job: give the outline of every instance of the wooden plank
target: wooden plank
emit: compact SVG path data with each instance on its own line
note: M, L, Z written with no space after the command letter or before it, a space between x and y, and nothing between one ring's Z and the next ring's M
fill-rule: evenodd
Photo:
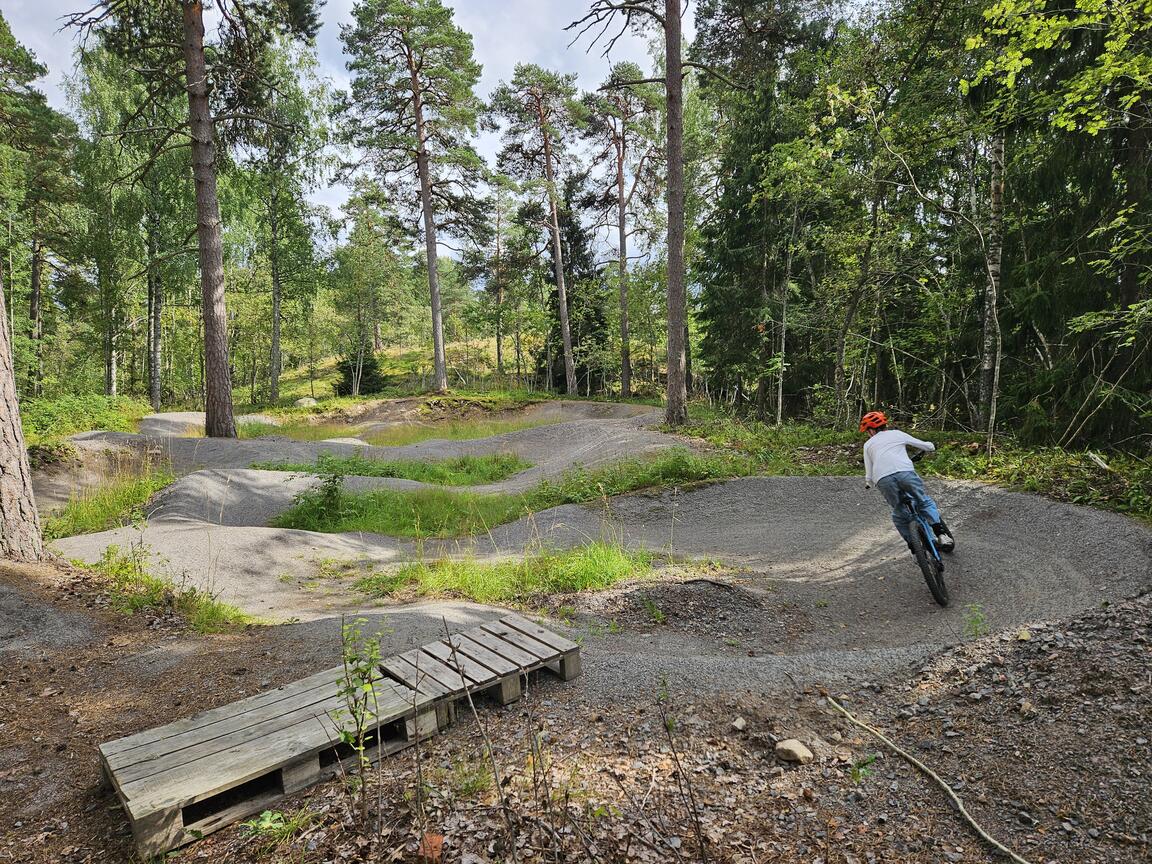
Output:
M453 652L453 648L441 642L428 644L421 648L424 653L442 661L450 668L462 673L470 682L470 687L482 686L494 682L497 678L496 673L461 652Z
M240 732L254 725L264 725L270 734L275 726L267 727L269 719L290 717L297 711L329 701L338 693L343 682L333 680L326 686L312 688L275 702L261 704L248 711L241 701L232 705L240 710L230 717L221 716L206 726L187 728L174 734L125 751L116 752L107 757L109 767L120 770L137 763L156 759L183 748Z
M535 639L510 626L498 621L482 625L484 630L498 637L502 640L534 655L538 661L550 662L557 659L560 652L550 646Z
M382 663L382 668L410 688L426 695L436 698L452 695L454 691L440 683L428 674L426 670L417 670L415 666L402 657L396 656L389 658Z
M523 671L519 665L463 635L456 634L443 641L455 647L456 651L483 665L500 676L505 676Z
M269 717L228 734L197 742L188 742L179 748L153 758L116 769L118 782L123 786L148 777L155 777L160 783L164 773L181 765L199 760L208 760L216 753L243 743L268 737L275 738L280 730L289 729L299 723L318 717L322 723L334 721L334 715L346 706L346 698L334 690L328 698L299 708L283 716ZM381 718L390 719L415 710L412 704L410 690L401 691L392 680L380 678L374 683Z
M575 643L519 615L509 614L501 617L501 622L553 648L562 653L578 650L579 646Z
M254 710L308 691L326 686L331 681L341 679L344 674L341 666L319 672L299 681L212 709L204 711L183 719L99 745L101 752L108 756L174 736L191 729L199 729L222 720L226 720L246 711Z
M281 730L276 736L236 742L203 758L175 766L160 775L154 775L123 785L121 790L131 814L145 814L173 806L183 807L222 792L299 760L304 756L324 749L340 739L337 724L330 719L307 714L292 726ZM383 724L413 712L411 702L402 697L397 689L397 697L387 712L371 725Z
M542 662L539 657L512 644L490 633L481 627L477 627L464 632L464 636L513 663L523 671L535 668Z
M467 688L468 684L457 672L434 658L424 653L418 648L398 656L406 660L422 672L429 675L449 689L453 693L461 693Z

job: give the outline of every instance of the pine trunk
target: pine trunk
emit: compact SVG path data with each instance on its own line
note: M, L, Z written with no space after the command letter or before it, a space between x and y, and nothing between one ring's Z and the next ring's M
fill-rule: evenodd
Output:
M438 255L436 229L432 198L429 156L426 146L422 96L423 88L419 77L415 59L409 51L407 57L413 101L417 139L417 171L419 179L425 241L425 246L433 330L434 354L434 390L445 393L448 389L447 369L440 290L438 275Z
M619 260L618 265L619 288L621 352L621 398L631 397L631 367L629 338L628 297L629 292L627 254L627 229L626 225L627 205L627 196L625 185L624 165L626 157L626 146L622 128L616 147L617 212Z
M148 331L149 398L154 411L160 411L162 399L162 342L163 289L159 274L156 270L155 261L157 251L158 215L153 212L149 214L147 231L148 263L147 285L149 322Z
M1004 134L997 132L991 141L990 154L991 167L990 220L987 242L987 279L984 299L980 386L980 407L982 428L991 436L995 429L1000 359L1001 336L998 318L998 303L1001 275L1005 143Z
M665 21L667 128L667 285L668 319L666 423L671 426L682 425L687 419L686 357L685 352L686 314L684 258L684 235L683 92L683 75L681 55L681 0L665 0Z
M201 0L183 0L183 26L185 74L189 100L189 123L195 191L204 330L205 432L208 437L237 437L233 411L225 299L221 226L217 190L215 128L210 108L204 43L203 6Z
M34 357L31 380L33 395L38 396L42 395L43 377L43 342L42 285L43 247L39 237L34 234L32 241L32 249L30 273L29 314L29 329L33 347Z
M38 515L35 505L30 468L21 424L13 364L11 338L5 306L3 285L0 283L0 558L29 562L40 560L44 555Z
M558 205L552 157L551 140L548 132L542 104L538 101L537 105L541 132L543 139L546 181L548 185L555 276L558 298L558 310L562 341L566 388L566 393L577 395L578 393L570 328L561 238L558 215Z

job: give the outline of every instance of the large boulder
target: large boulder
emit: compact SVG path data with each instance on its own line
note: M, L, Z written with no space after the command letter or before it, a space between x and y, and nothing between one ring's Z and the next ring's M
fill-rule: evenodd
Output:
M309 397L301 397L293 403L295 407L310 407L318 404L316 399Z

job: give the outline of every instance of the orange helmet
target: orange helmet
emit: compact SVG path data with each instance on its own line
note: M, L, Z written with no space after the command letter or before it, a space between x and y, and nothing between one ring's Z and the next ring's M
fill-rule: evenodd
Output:
M872 411L864 415L860 422L859 431L864 432L871 430L877 430L887 425L888 420L885 414L879 411Z

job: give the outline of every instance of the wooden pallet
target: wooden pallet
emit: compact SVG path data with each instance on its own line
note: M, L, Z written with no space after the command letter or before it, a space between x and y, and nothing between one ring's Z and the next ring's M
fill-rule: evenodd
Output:
M353 767L354 754L340 739L340 727L348 725L341 690L344 670L338 666L280 688L99 746L101 763L130 820L138 850L145 857L162 854L271 806L278 800ZM489 693L504 705L520 697L525 675L546 667L568 681L580 674L579 648L575 644L517 615L510 615L383 661L374 687L377 709L369 738L371 758L396 752L445 728L455 716L455 702L471 693Z

